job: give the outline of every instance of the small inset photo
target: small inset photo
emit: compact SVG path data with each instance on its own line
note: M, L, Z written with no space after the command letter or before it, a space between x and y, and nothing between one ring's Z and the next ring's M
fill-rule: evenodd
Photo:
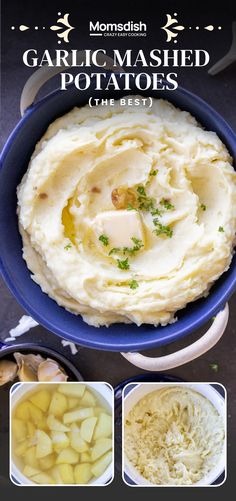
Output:
M226 478L226 420L227 412L225 387L218 383L131 383L126 385L123 391L123 452L122 462L124 482L130 486L163 487L188 487L219 486L223 484Z
M56 383L17 383L12 386L10 393L10 476L13 483L17 485L32 486L49 486L64 485L103 486L107 485L113 480L114 472L114 399L113 388L105 382L91 383L76 382Z

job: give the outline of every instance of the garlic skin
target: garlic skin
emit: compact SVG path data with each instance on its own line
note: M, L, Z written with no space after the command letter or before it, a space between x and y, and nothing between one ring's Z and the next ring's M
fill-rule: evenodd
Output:
M20 370L23 364L31 369L31 371L37 375L37 371L40 364L42 362L45 360L41 355L27 354L25 355L18 352L14 352L14 357L17 363L19 370Z
M33 382L38 381L37 373L38 367L40 364L44 359L39 355L29 354L25 355L18 352L14 353L15 354L13 355L16 360L18 368L18 374L17 372L18 377L21 382Z
M21 366L18 370L18 374L19 381L24 382L33 382L38 381L37 375L28 364L24 362L24 360L23 359Z
M67 381L68 377L56 361L49 359L47 359L41 363L38 368L38 381L43 382Z
M0 363L0 386L1 386L15 379L17 374L17 365L16 363L9 360L1 360Z
M25 355L15 351L14 356L16 363L9 360L0 360L0 386L1 386L11 381L18 377L20 382L48 382L52 381L57 382L66 382L68 378L63 369L56 361L49 358L45 359L41 355L27 354Z

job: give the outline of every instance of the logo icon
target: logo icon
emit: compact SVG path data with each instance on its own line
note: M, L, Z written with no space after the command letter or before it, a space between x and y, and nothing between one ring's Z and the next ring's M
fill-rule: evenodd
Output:
M181 25L179 25L177 20L176 18L172 18L170 14L166 14L167 20L166 24L162 27L160 28L163 29L166 33L167 37L166 42L168 42L172 41L172 39L177 37L179 31L181 31L185 29L185 27Z
M68 20L69 16L69 14L67 13L62 17L57 19L57 25L52 25L50 28L50 30L55 31L60 31L60 33L57 33L57 36L62 39L67 43L69 42L69 38L68 37L71 30L75 29L75 28L71 26Z

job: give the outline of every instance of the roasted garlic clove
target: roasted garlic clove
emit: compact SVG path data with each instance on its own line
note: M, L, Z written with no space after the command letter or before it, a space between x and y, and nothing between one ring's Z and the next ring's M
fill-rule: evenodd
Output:
M15 379L17 374L17 365L16 363L9 360L1 360L0 363L0 386L1 386Z
M23 360L21 364L21 366L18 370L18 377L21 382L33 382L38 381L37 375L27 363Z
M112 202L116 209L121 210L121 209L132 208L137 208L137 196L135 192L132 188L128 188L127 186L120 186L117 188L112 190L111 197Z
M68 377L60 366L56 361L49 359L47 359L40 364L38 368L38 380L42 382L43 381L67 381Z

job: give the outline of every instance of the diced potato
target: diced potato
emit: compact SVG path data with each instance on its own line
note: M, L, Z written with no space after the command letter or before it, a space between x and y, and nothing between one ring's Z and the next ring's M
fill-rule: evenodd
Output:
M36 457L37 459L42 458L52 453L53 452L52 441L48 434L41 430L37 430L36 433L37 438L36 453Z
M83 463L76 466L74 470L75 483L78 484L87 484L92 477L91 468L91 464L87 463Z
M52 415L50 414L47 419L47 425L49 429L55 431L59 431L66 432L70 430L70 428L66 426L62 423L56 418Z
M55 484L55 480L49 475L46 473L42 472L38 474L31 477L31 481L32 480L37 483L43 485L51 484Z
M91 417L82 421L80 432L81 433L81 437L86 441L90 443L93 437L93 435L96 424L98 418L96 417Z
M39 422L43 420L43 412L31 402L28 402L29 408L29 413L31 418L33 422L33 423L37 425L38 423Z
M70 430L73 431L80 431L80 426L75 422L74 422L70 424Z
M29 407L29 403L28 401L24 401L17 406L15 414L17 418L21 419L21 420L25 421L29 420L31 416L30 414Z
M29 438L33 438L35 436L36 428L34 424L30 421L27 421L27 435Z
M89 452L82 452L80 458L81 463L87 463L92 461L91 458L91 456Z
M51 395L49 391L45 390L42 390L35 393L30 397L30 401L37 407L44 412L46 412L48 409L50 403L51 397Z
M41 429L45 431L49 430L48 429L47 420L46 416L43 416L42 419L38 420L35 424L36 424L36 428Z
M49 408L49 414L53 414L55 416L61 416L66 412L67 408L67 401L66 397L62 394L57 392L56 391L53 395Z
M96 403L97 401L95 397L90 391L86 390L85 391L82 398L81 397L80 404L82 406L96 406Z
M25 453L24 456L24 460L25 464L33 468L38 469L39 469L39 463L37 458L36 457L36 446L32 446L34 447L30 447Z
M27 436L27 427L26 423L19 419L14 418L13 420L12 418L12 428L14 439L19 442L25 440Z
M77 408L79 404L79 400L77 398L69 397L68 400L68 409L70 410L77 406Z
M79 455L75 450L70 447L67 448L62 450L59 454L56 460L56 464L77 464L79 461Z
M51 434L52 444L55 451L55 452L59 453L62 450L68 447L70 442L68 437L64 432L60 432L52 431Z
M112 418L110 415L103 413L101 413L98 418L98 421L95 429L94 436L94 440L96 440L99 438L106 438L110 436L112 432Z
M71 447L80 453L87 451L89 448L88 444L87 443L81 436L80 431L72 431L69 433L70 443Z
M91 469L92 474L96 477L100 477L104 472L111 462L112 460L112 452L110 451L100 458L94 463L92 464Z
M95 443L95 444L92 449L91 454L91 458L93 462L103 455L112 448L112 439L108 438L99 438Z
M40 459L39 458L39 463L41 470L50 470L48 469L52 468L56 461L56 457L55 454L52 453L48 455Z
M60 474L61 477L64 484L74 484L74 473L73 468L71 464L59 464L58 466Z
M78 421L81 421L89 417L91 417L95 414L93 414L93 409L91 408L79 408L81 409L77 409L64 414L63 419L64 424L67 424Z
M81 398L83 395L86 387L85 384L79 383L70 384L66 383L62 384L59 385L58 391L63 394L67 396Z
M104 413L104 408L97 406L93 408L94 412L94 416L98 417L101 413Z
M40 470L33 468L30 466L26 465L24 468L23 473L26 477L31 477L40 473Z
M110 450L112 446L112 418L103 406L101 407L96 397L86 384L77 383L73 384L61 383L51 390L44 385L41 390L37 389L35 393L30 393L27 400L20 401L14 411L12 421L12 432L13 454L20 459L21 464L20 468L23 474L37 484L44 485L60 485L87 484L93 476L99 477L110 463L112 459L112 454Z
M54 480L56 484L63 484L63 483L60 472L59 467L59 465L55 465L55 466L52 467L54 468L50 468L52 469L47 472L51 475Z
M28 442L28 440L25 440L21 442L15 447L14 452L17 457L22 456L26 451L29 445Z

